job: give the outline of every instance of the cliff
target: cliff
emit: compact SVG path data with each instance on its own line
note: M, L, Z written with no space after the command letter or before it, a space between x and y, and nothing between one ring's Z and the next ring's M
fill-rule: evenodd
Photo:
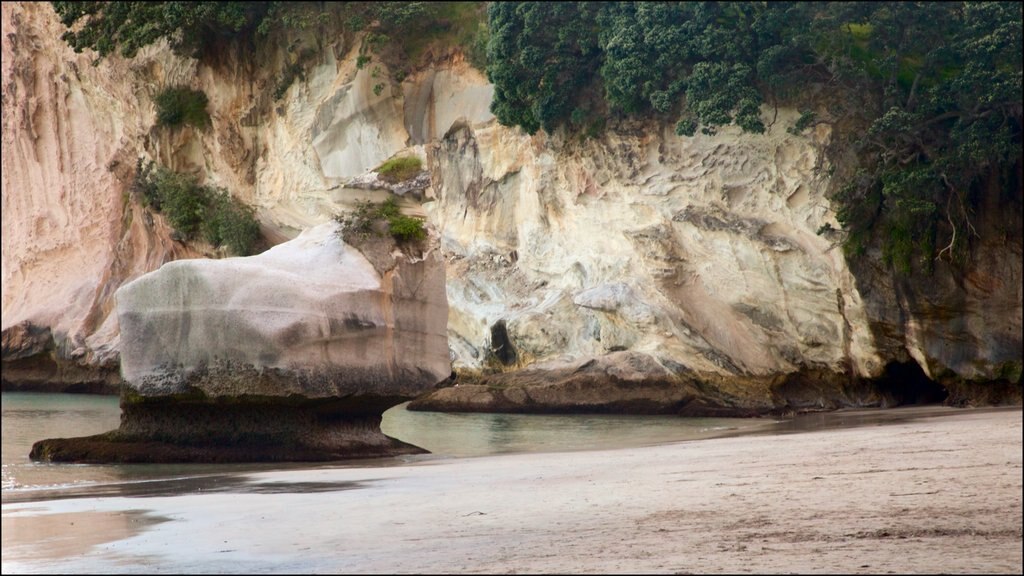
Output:
M1020 213L1001 216L1004 224L964 274L938 269L935 278L902 278L869 260L850 266L835 234L817 231L840 228L828 197L835 169L834 121L792 135L796 111L780 109L764 135L743 134L735 127L685 139L658 125L624 125L584 141L559 134L530 136L498 124L488 110L493 88L456 52L437 52L429 65L397 82L380 82L370 67L359 68L354 38L295 33L254 48L232 47L211 65L173 55L164 44L147 47L131 60L110 56L96 66L61 43L60 25L48 4L3 4L3 273L4 386L50 378L59 371L113 369L120 346L112 296L118 286L170 260L203 256L208 248L176 242L162 217L149 212L129 193L134 162L141 156L226 189L255 208L267 238L276 243L388 192L372 185L374 168L397 154L420 156L429 168L429 186L401 197L403 211L425 216L440 233L447 278L449 345L457 372L487 389L531 385L522 375L566 373L562 395L572 400L573 386L617 384L616 359L629 352L630 366L651 366L651 386L667 381L687 393L665 401L677 408L698 398L708 406L753 411L880 405L945 397L954 402L1020 400L1022 294ZM163 87L184 84L207 93L212 123L207 130L155 128L154 94ZM304 48L312 56L280 100L273 99L278 78ZM591 360L600 361L604 376L573 380L568 376Z

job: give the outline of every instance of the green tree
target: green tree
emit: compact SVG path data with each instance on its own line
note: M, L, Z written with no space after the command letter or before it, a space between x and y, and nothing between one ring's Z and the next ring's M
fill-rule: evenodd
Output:
M816 23L820 34L839 34L840 41L827 49L842 55L839 72L856 79L855 87L881 105L862 139L866 173L839 195L841 220L854 235L882 235L883 256L901 271L909 273L916 264L927 271L936 257L963 263L969 253L970 242L981 234L972 221L982 191L992 184L1011 182L1021 163L1021 13L1019 4L995 2L989 3L896 3L837 5L831 20L823 19ZM1002 186L1007 201L1020 203L1018 186Z
M68 29L61 37L78 53L87 48L95 50L100 58L116 52L125 57L133 57L140 48L163 38L170 39L173 50L184 55L200 54L210 41L218 37L229 37L245 30L254 30L277 2L143 2L139 1L109 2L79 1L69 2L51 2L61 21Z
M550 133L568 118L574 109L578 94L593 78L599 65L596 30L596 6L586 2L530 3L496 2L489 5L488 12L490 35L487 57L489 78L495 89L491 109L500 122L507 125L518 125L531 134L542 128Z

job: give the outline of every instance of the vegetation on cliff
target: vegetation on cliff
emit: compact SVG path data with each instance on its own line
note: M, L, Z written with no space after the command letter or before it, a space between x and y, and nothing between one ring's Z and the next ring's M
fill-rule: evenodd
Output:
M399 157L387 160L377 170L380 178L385 181L391 183L395 183L403 181L413 177L421 171L422 167L422 161L417 157L412 156L408 157Z
M870 245L880 246L882 258L900 272L930 271L937 259L963 264L985 230L976 225L976 214L986 194L998 190L997 204L1019 213L1022 109L1022 19L1019 4L1006 2L899 3L895 2L494 2L487 5L486 25L480 17L481 3L375 2L338 4L266 2L147 3L53 2L64 24L71 27L64 36L75 49L93 48L102 56L116 51L128 57L149 42L167 36L175 49L203 53L203 47L226 35L257 37L284 28L299 28L331 22L341 29L364 32L359 67L379 57L399 82L432 41L460 43L478 65L486 61L488 77L496 88L492 110L502 124L521 127L528 132L564 130L583 135L596 134L608 123L630 118L654 118L674 123L680 137L711 133L731 123L758 134L774 124L778 105L798 106L804 113L790 131L799 132L822 120L840 126L845 146L857 159L855 171L845 162L835 180L835 199L850 255L864 254ZM282 98L294 78L302 76L302 57L284 75L274 97Z
M364 47L367 61L372 53L379 53L394 72L408 71L409 64L419 61L427 47L433 44L460 45L473 63L482 69L486 51L487 29L482 2L296 2L274 1L242 2L126 2L58 1L52 3L63 24L69 29L61 37L79 53L88 48L97 52L97 60L114 53L130 58L142 47L165 38L177 54L202 58L216 57L214 48L219 40L243 39L261 41L278 30L306 29L316 26L330 26L352 32L367 31ZM297 75L300 71L292 69L285 74Z
M968 3L819 2L815 3L667 3L621 2L536 3L500 2L489 5L489 77L496 87L492 110L503 124L520 126L528 132L581 129L608 118L651 116L674 120L679 135L711 134L720 126L735 123L747 132L764 132L763 104L816 104L802 95L817 84L846 102L844 114L859 115L851 136L862 167L838 189L839 217L849 234L848 249L859 254L874 236L882 239L884 258L899 270L928 269L936 257L963 262L971 240L980 234L971 219L986 186L998 186L1019 211L1021 146L1021 10L1019 4L1004 2ZM808 109L794 130L804 129L814 118Z
M417 218L400 214L400 209L393 198L389 198L378 204L370 202L360 202L352 213L340 216L335 219L344 226L344 230L349 230L365 238L376 232L376 228L379 222L386 224L388 233L399 243L418 241L426 239L426 231L423 227L423 221Z
M61 21L69 29L61 36L78 53L87 48L97 52L98 59L115 52L130 59L141 48L163 38L169 38L173 49L180 54L195 55L201 52L218 37L231 37L240 33L255 31L267 16L275 10L278 2L123 2L72 1L52 3Z
M184 87L171 87L161 91L153 98L157 109L157 123L162 126L177 127L188 124L201 129L210 125L211 121L207 110L208 98L204 92Z
M164 215L183 240L191 240L200 236L214 247L225 247L234 255L245 256L255 253L260 239L260 230L252 209L231 196L227 191L199 185L194 177L174 172L151 162L145 163L140 159L137 164L132 190L138 194L145 205Z

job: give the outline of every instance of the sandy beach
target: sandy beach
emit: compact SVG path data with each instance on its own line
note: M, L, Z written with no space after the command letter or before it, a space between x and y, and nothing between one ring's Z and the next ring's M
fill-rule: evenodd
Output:
M1020 573L1022 569L1022 411L1018 409L956 411L946 415L880 425L793 434L742 436L630 449L457 458L417 457L380 465L265 472L234 479L222 490L210 479L175 495L63 499L3 505L3 573L106 573Z

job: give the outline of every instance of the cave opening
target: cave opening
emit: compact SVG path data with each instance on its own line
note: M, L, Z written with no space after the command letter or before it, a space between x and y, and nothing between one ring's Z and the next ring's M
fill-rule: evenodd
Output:
M882 376L877 383L880 391L891 396L895 406L930 404L942 403L948 398L948 392L946 388L926 375L918 363L913 360L905 362L891 362L886 366Z
M508 366L515 363L517 359L517 355L508 334L505 320L502 319L497 321L490 329L491 337L491 341L490 345L492 354L504 365Z

